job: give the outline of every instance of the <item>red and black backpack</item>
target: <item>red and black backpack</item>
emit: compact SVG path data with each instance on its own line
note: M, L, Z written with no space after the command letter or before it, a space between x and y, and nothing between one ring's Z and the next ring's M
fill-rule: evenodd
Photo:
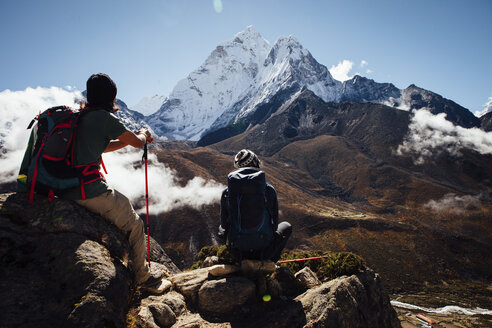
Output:
M75 159L74 146L77 135L78 121L89 109L74 110L66 106L58 106L47 109L32 120L28 127L30 130L34 125L18 177L18 191L29 191L29 199L33 203L34 193L47 195L51 202L55 195L59 196L68 190L79 187L81 191L82 199L85 199L84 185L103 178L98 164L75 165Z

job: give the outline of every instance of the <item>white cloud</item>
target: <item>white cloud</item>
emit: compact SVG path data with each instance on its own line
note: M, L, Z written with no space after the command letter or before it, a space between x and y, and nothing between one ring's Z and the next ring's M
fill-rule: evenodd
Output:
M28 88L22 91L17 91L5 90L0 93L0 145L1 149L0 160L0 182L15 181L18 171L28 140L30 131L27 127L32 119L41 111L53 106L64 104L70 106L78 106L77 100L82 97L80 91L67 91L69 90L54 87L48 88L39 88Z
M366 74L369 74L374 72L370 69L367 69L366 72Z
M361 69L362 68L368 65L368 62L366 60L362 60L360 64Z
M352 61L346 59L341 62L340 62L335 66L333 65L329 70L332 76L336 79L343 82L344 81L351 79L353 76L348 75L350 71L351 71L354 64Z
M482 110L478 111L475 111L474 114L476 117L480 117L490 112L492 112L492 97L491 95L488 99L488 100L483 106Z
M221 192L226 187L218 183L213 180L207 181L200 177L195 177L187 182L184 187L179 185L176 172L158 161L156 155L149 152L148 158L149 210L152 214L158 214L169 210L187 205L195 208L199 208L203 205L215 203L220 200ZM145 173L143 164L141 163L143 151L128 147L117 152L107 153L103 155L108 172L106 176L109 185L125 194L131 200L135 207L139 207L138 213L145 213Z
M409 126L409 132L404 141L397 149L397 154L401 155L406 154L416 155L415 164L422 164L426 158L433 156L434 154L444 150L455 156L461 155L460 150L465 149L470 149L478 152L482 154L492 154L492 132L486 132L477 128L471 128L469 129L457 126L445 119L446 114L442 113L434 115L427 110L423 109L415 112L413 117Z
M78 91L63 89L55 87L47 88L35 88L37 89L28 88L22 91L13 91L7 90L0 92L0 183L15 181L22 158L28 141L30 130L26 129L29 123L36 114L50 107L58 105L65 105L77 108L81 93ZM213 181L208 181L196 176L183 187L178 184L177 173L158 161L154 154L149 154L149 187L150 211L154 214L174 208L187 205L197 208L203 205L213 203L219 200L223 186ZM107 178L110 185L129 197L134 204L144 205L141 201L145 191L145 178L144 171L141 165L133 165L141 161L142 151L134 149L127 149L104 155L108 174ZM145 207L139 211L145 211Z
M480 201L480 195L474 196L470 195L466 195L460 196L452 193L448 193L442 198L438 200L431 200L423 206L435 212L451 212L455 213L460 214L464 213L468 207L473 206L479 205Z

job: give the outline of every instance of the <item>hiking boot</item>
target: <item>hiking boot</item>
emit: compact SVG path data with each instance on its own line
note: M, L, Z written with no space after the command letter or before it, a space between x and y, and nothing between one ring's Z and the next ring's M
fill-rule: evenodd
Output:
M141 283L138 287L151 293L156 294L161 294L169 288L171 287L172 283L168 280L163 277L159 277L159 278L152 276L150 276L145 282Z

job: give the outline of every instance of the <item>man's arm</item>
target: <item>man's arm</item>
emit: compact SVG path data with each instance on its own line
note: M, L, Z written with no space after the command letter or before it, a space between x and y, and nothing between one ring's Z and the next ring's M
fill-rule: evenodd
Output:
M132 146L136 148L140 148L144 146L146 142L153 143L154 139L148 130L142 129L136 133L136 134L128 130L119 136L117 140L112 140L104 152L110 152L118 150L128 145Z

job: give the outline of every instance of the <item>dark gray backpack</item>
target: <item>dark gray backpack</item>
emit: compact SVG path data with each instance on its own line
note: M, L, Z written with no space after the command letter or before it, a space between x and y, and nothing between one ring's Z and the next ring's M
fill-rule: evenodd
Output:
M228 191L229 213L230 226L227 238L231 247L241 251L263 251L271 242L274 234L271 221L272 220L266 202L266 186L265 173L262 171L257 171L249 169L240 169L233 172L228 175Z

